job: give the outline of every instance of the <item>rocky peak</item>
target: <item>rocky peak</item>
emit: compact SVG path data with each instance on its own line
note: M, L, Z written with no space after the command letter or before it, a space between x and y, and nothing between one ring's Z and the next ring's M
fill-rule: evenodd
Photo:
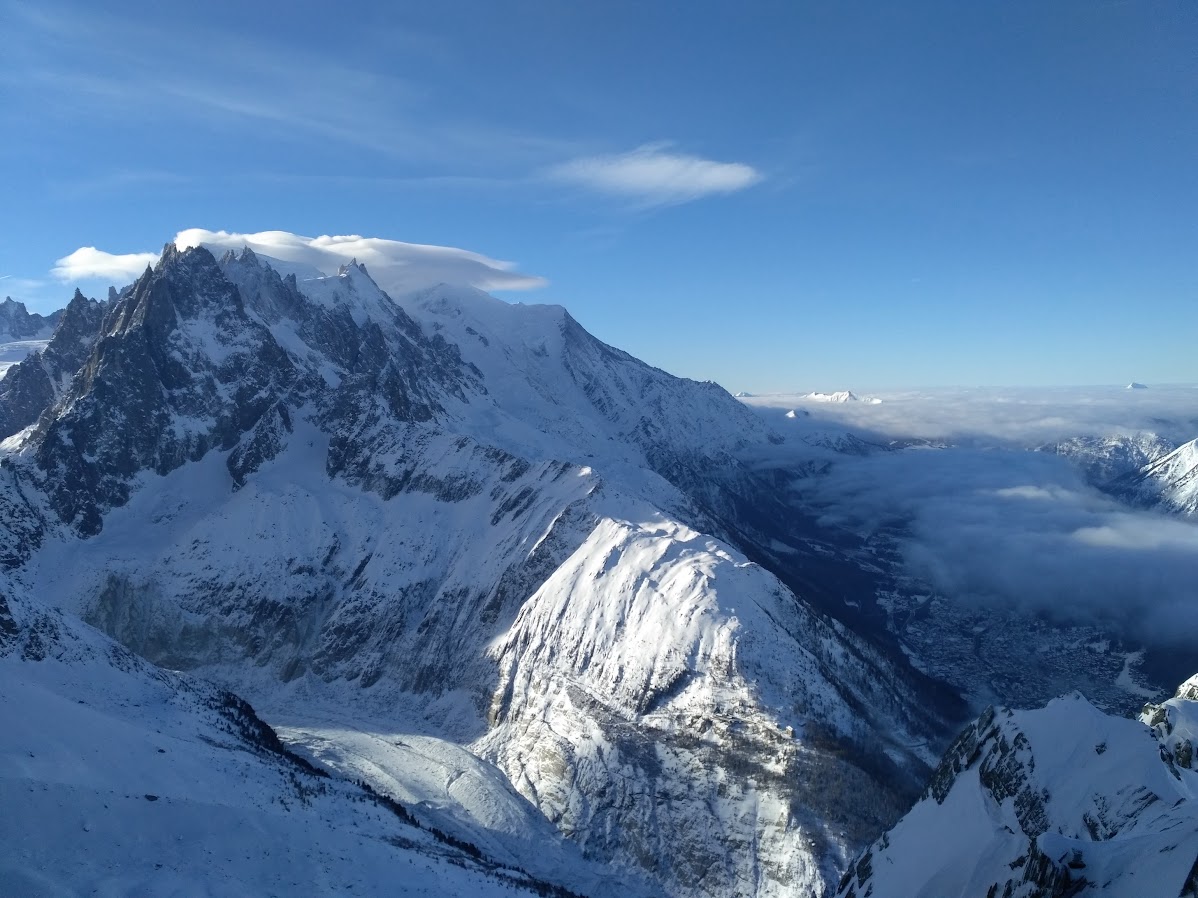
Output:
M49 342L40 353L32 355L13 367L0 384L0 439L13 435L30 425L65 392L76 372L81 368L100 332L106 305L86 297L77 289L70 303L58 314L57 325Z
M365 421L377 422L381 410L395 422L428 422L439 414L447 397L466 402L466 390L478 389L476 377L463 363L455 347L438 338L430 339L355 263L344 277L304 280L302 293L294 277L284 279L250 250L224 255L219 263L205 247L180 250L168 243L159 261L108 306L76 296L54 345L63 348L58 388L41 376L38 395L30 397L6 426L20 429L47 411L20 451L23 458L31 458L56 513L85 536L100 531L104 510L127 503L134 478L144 470L164 474L213 450L242 449L229 457L231 488L283 447L292 428L291 410L312 403L328 428L353 430ZM339 461L329 471L349 475L374 463L366 456L358 457L335 438Z
M29 312L23 303L7 297L0 304L0 335L6 335L16 340L35 339L41 337L48 337L61 315L61 310L47 316Z
M1198 825L1192 743L1198 735L1198 703L1192 699L1198 678L1191 678L1168 703L1147 706L1139 722L1103 714L1078 694L1055 700L1037 712L990 709L964 731L946 753L922 799L902 821L864 852L844 877L837 894L845 898L896 898L918 894L1011 895L1062 898L1094 887L1109 895L1191 895L1198 863Z
M1198 674L1195 674L1180 685L1175 695L1176 699L1198 702Z
M288 359L266 328L247 314L238 290L223 274L212 255L202 247L180 251L168 244L158 265L146 272L106 317L103 331L65 394L37 428L24 454L33 455L55 512L85 535L99 532L103 510L127 502L132 477L146 469L163 474L214 449L230 449L273 405L290 395L297 377Z

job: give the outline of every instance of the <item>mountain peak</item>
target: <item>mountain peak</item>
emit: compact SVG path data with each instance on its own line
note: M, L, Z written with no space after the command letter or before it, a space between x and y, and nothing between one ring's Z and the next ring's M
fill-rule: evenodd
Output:
M1198 814L1195 810L1192 735L1198 709L1184 683L1179 696L1160 705L1148 705L1139 721L1104 714L1077 693L1052 701L1042 710L1024 711L990 708L962 733L945 755L920 803L864 853L843 877L837 895L894 898L918 894L1005 895L1072 895L1089 885L1101 885L1103 894L1142 895L1148 882L1152 894L1189 894L1198 832Z
M365 265L361 263L355 257L350 260L340 265L337 272L337 276L341 277L350 276L355 272L369 276L368 272Z

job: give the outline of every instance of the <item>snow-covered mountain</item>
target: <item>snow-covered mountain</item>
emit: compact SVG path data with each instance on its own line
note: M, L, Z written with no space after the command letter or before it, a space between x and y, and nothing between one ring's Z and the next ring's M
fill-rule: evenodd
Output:
M1166 437L1154 432L1139 431L1134 433L1078 436L1036 448L1065 457L1078 466L1090 483L1101 489L1111 489L1119 479L1133 474L1163 458L1175 449L1176 444Z
M1146 464L1133 474L1127 475L1112 484L1112 491L1134 503L1153 507L1188 516L1198 515L1198 439L1182 444L1173 451Z
M0 381L4 378L8 370L31 354L45 347L63 313L61 309L48 316L28 312L24 304L7 297L0 304Z
M1138 721L1104 715L1078 694L1056 700L1037 712L990 709L962 733L944 757L922 799L900 823L868 848L845 874L836 893L843 898L937 898L1004 895L1019 898L1084 895L1125 896L1194 896L1198 891L1198 774L1193 768L1193 744L1198 738L1198 680L1195 676L1162 705L1148 705Z
M0 441L34 423L41 412L53 404L66 390L75 374L83 367L101 330L105 304L86 298L77 290L69 305L52 317L56 323L51 335L56 339L45 341L40 349L12 365L0 383Z
M393 301L358 263L329 276L292 269L285 278L249 250L215 259L207 250L166 247L157 267L102 306L77 297L43 356L57 362L0 396L6 421L30 421L2 444L0 508L8 534L2 559L16 588L53 599L152 662L205 675L250 698L297 750L413 803L414 815L548 880L591 894L628 888L679 896L816 894L839 877L850 855L895 819L918 790L957 710L951 699L885 643L874 644L820 612L874 575L818 527L778 499L776 483L741 460L783 439L718 386L674 378L596 340L559 307L508 305L478 292L442 286ZM560 860L576 851L626 878L598 884L586 863ZM575 846L553 848L551 825ZM93 317L95 329L64 327Z
M35 313L28 313L27 306L7 296L0 304L0 342L23 340L44 340L49 338L62 314L61 310L45 316Z

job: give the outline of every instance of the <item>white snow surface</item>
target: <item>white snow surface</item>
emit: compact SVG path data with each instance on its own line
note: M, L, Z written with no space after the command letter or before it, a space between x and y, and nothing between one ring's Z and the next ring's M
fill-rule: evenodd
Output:
M882 400L875 397L859 397L851 391L843 390L830 393L814 392L803 394L801 398L810 402L831 403L862 402L869 404L881 404Z
M673 377L591 337L561 306L504 302L477 289L443 286L398 297L396 301L431 333L440 334L460 348L463 358L483 372L487 396L458 411L457 427L523 456L577 459L625 478L638 478L646 463L644 448L651 438L680 452L733 453L751 445L768 443L772 434L767 424L737 403L712 400L730 398L721 386Z
M257 748L222 710L223 695L213 687L166 672L141 661L91 629L32 600L6 602L22 631L15 641L0 640L0 824L0 889L9 898L79 895L259 896L264 895L491 896L525 894L529 878L512 870L491 870L425 831L406 824L356 786L338 780L317 778L274 752Z
M450 503L416 492L388 502L324 477L327 436L300 419L286 451L235 493L219 452L163 477L147 474L129 505L108 513L102 534L83 542L68 539L48 545L21 576L162 663L198 669L248 695L287 740L321 760L415 806L416 816L547 879L596 896L615 890L554 835L550 822L593 857L611 857L631 877L630 856L649 851L709 858L736 887L760 896L818 892L842 861L845 848L819 820L794 816L793 801L835 806L836 790L819 782L828 761L803 741L807 719L850 739L877 743L879 732L842 695L844 684L863 677L858 660L841 645L845 636L809 614L775 578L718 541L689 529L647 503L604 488L592 470L541 462L492 500L503 481L448 438L426 450L429 474L495 478L475 499ZM501 581L507 567L557 539L566 556L512 619L458 621L450 658L391 635L437 615L437 596ZM294 606L286 627L252 667L241 661L237 633L254 605L212 616L210 595L261 595ZM313 571L297 560L330 556L335 579L359 577L369 601L312 600ZM718 765L720 754L747 740L769 758L774 782L728 781ZM496 509L527 487L535 488L529 506L503 527L490 524ZM364 634L347 654L320 642L317 631L330 626ZM666 769L653 773L629 757L629 740L659 754ZM444 691L438 700L414 692L413 669L438 678ZM886 735L897 751L908 739L900 730ZM812 852L811 838L833 841ZM698 745L686 744L692 732L704 734ZM612 726L627 732L615 745ZM799 770L808 780L787 782Z
M1137 479L1136 489L1141 496L1154 500L1167 509L1188 516L1198 515L1198 438L1185 443L1169 454L1143 467Z
M1143 722L1106 715L1076 694L1053 701L1042 710L1014 712L1000 709L982 730L988 730L978 751L958 762L965 764L939 802L931 789L901 822L866 851L842 883L838 895L878 898L966 898L988 894L1041 895L1032 879L1038 865L1089 884L1078 892L1123 898L1180 894L1198 859L1198 772L1177 764L1161 749L1193 737L1198 714L1197 694L1164 703L1168 719L1153 730Z

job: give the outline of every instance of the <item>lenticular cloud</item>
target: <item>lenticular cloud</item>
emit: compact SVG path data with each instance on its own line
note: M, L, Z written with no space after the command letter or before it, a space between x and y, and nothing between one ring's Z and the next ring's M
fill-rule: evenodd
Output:
M266 231L247 234L193 228L179 232L174 241L179 250L202 245L215 253L245 248L315 274L333 274L344 263L354 260L366 265L375 281L390 294L399 295L443 283L489 290L525 290L545 286L545 279L517 272L513 263L497 260L459 248L407 243L388 239L353 235L308 237L284 231ZM96 279L129 280L158 258L154 253L111 254L86 246L58 260L52 273L63 280Z
M335 273L342 264L354 259L366 265L375 281L389 293L396 295L442 283L475 287L486 290L524 290L545 286L545 279L516 272L513 263L496 260L459 248L407 243L388 239L353 235L306 237L283 231L267 231L249 234L190 229L178 233L174 244L181 249L202 245L214 251L247 247L258 253L288 262L309 266L327 274Z
M55 266L51 271L52 276L62 281L71 281L92 278L100 278L124 282L133 279L148 266L157 261L158 255L154 253L113 254L99 250L94 247L82 247L57 260Z

